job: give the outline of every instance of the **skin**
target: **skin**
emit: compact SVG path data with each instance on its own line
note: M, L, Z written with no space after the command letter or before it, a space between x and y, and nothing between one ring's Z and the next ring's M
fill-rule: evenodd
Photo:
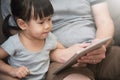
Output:
M63 80L80 80L81 79L81 80L92 80L85 76L83 75L80 75L80 74L71 74L64 78ZM73 76L75 76L73 77ZM76 77L74 78L74 77Z

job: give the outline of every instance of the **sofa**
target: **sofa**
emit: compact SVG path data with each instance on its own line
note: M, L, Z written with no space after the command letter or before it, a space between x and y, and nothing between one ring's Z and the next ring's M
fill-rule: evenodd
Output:
M120 9L119 11L120 7L120 0L107 0L108 4L108 9L109 7L110 14L113 20L115 28L114 41L115 41L114 45L119 46L120 46Z

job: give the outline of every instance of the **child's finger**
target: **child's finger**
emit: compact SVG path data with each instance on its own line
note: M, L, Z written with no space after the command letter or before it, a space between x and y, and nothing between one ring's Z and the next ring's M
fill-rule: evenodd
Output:
M23 67L23 71L25 75L28 75L30 72L28 68L24 66Z

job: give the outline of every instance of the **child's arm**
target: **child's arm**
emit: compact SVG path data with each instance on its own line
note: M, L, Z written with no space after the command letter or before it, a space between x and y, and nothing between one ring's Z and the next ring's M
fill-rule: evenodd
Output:
M58 42L57 48L51 52L50 56L52 61L61 62L59 63L64 63L68 60L78 51L82 49L86 46L88 45L84 44L76 44L68 48L65 48L62 44Z
M2 59L7 58L5 57L9 56L1 47L0 50L0 72L2 72L6 74L11 76L12 77L22 78L29 74L29 70L25 67L24 66L17 68L15 68L5 63Z

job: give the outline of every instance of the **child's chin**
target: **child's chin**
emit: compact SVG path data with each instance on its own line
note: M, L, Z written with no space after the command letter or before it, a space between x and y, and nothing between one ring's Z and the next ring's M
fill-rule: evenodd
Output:
M43 38L47 38L48 36L48 34L44 34L43 37Z
M41 37L41 39L46 39L47 37L48 36L45 36Z

